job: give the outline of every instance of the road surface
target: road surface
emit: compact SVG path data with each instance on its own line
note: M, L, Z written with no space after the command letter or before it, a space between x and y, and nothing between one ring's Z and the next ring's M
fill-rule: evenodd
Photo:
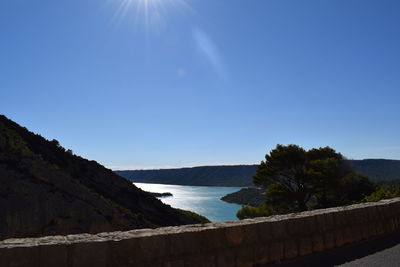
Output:
M280 263L280 264L269 265L267 266L284 267L311 267L315 266L320 267L336 266L345 267L400 267L400 233L396 233L387 236L367 241L357 244L348 245L341 248L334 249L324 252L302 257L289 261Z

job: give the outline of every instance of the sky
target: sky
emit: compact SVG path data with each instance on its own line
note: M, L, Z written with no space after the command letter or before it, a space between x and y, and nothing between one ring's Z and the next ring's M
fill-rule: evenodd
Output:
M0 0L0 113L48 139L58 139L61 145L79 155L114 169L141 169L226 164L244 164L259 163L276 144L297 144L307 149L330 146L351 159L377 158L400 159L400 1L395 0L92 0Z

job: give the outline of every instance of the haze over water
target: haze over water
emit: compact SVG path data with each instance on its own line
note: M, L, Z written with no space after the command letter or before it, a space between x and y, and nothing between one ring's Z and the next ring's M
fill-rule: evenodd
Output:
M159 184L133 183L138 187L145 191L151 192L162 193L169 192L173 194L173 196L160 198L162 202L176 208L187 210L197 213L206 217L213 222L229 221L238 220L236 213L241 207L240 205L230 204L220 200L220 198L230 193L240 190L240 187L225 187L203 186L187 186L173 185Z

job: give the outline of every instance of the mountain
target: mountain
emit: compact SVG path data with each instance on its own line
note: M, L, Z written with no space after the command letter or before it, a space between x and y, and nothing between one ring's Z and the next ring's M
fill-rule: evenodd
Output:
M84 159L61 147L56 140L49 141L38 135L30 132L4 116L0 115L0 209L1 213L0 222L0 240L15 237L34 237L46 235L52 235L80 233L86 232L91 233L163 226L190 224L200 222L199 217L185 211L181 211L164 204L150 194L139 189L130 182L95 162Z
M383 181L400 180L400 160L375 159L366 159L364 160L352 160L353 165L355 170L371 178L378 181Z
M134 182L143 183L174 184L179 185L208 186L219 186L242 187L253 186L252 177L255 173L258 165L234 165L230 166L208 166L188 168L151 170L138 170L116 171L116 173ZM377 181L387 181L400 179L400 160L367 159L365 160L351 160L355 170Z
M189 168L171 169L149 170L117 171L116 173L129 180L140 183L151 183L170 184L183 185L206 186L220 186L243 187L253 185L251 177L255 174L258 165L235 165L233 166L206 166Z
M244 205L248 206L257 207L263 204L265 204L266 200L263 190L258 188L252 187L248 187L250 188L243 188L238 191L228 194L222 197L221 200L230 203Z

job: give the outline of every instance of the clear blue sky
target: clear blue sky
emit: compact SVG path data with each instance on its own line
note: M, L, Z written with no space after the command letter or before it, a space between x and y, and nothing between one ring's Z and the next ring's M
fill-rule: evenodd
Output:
M1 0L0 5L0 65L1 113L31 130L49 139L57 138L64 147L71 149L77 154L113 168L140 168L213 164L257 163L277 144L298 144L306 148L331 146L350 158L400 158L400 0L186 0L73 0L63 1Z

